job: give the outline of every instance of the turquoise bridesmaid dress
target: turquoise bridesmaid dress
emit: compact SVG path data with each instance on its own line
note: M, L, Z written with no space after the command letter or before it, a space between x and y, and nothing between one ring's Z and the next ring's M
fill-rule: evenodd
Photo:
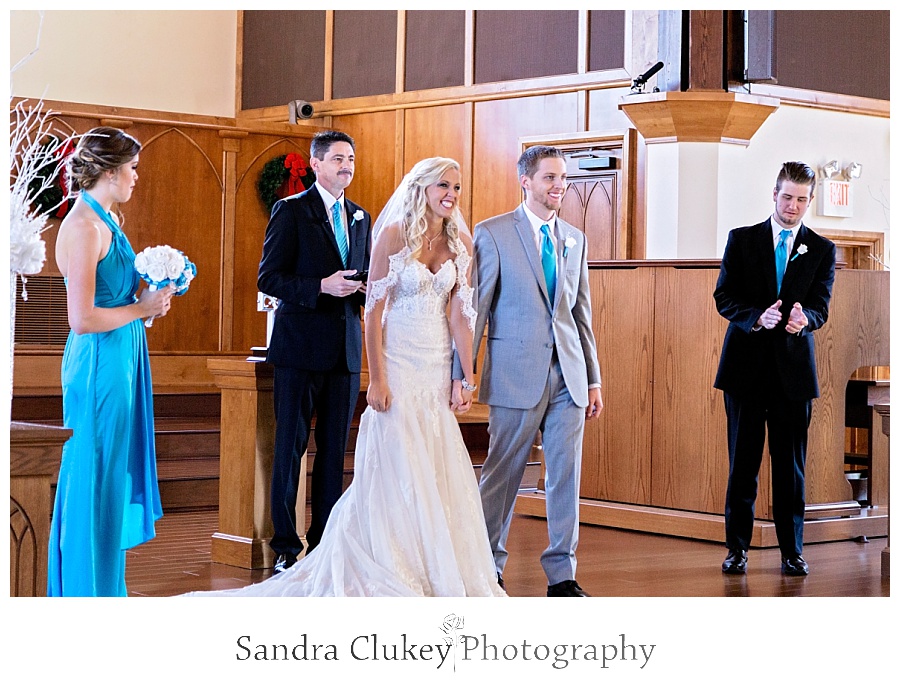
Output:
M52 519L49 554L48 596L125 596L125 551L155 536L155 521L163 515L157 482L151 373L143 320L138 319L109 332L83 334L69 333L61 368L64 425L74 433L64 445ZM97 264L95 306L108 308L133 304L141 281L134 267L135 252L114 220L85 192L81 197L96 211L113 233L109 253Z

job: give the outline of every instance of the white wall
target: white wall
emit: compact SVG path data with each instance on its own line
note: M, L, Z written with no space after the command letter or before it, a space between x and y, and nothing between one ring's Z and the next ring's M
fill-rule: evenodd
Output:
M793 160L805 161L817 171L830 160L837 159L843 167L851 161L863 165L862 176L853 182L855 198L854 217L844 218L817 215L818 203L814 201L804 219L805 224L816 230L849 230L885 233L886 263L889 252L890 119L793 106L780 106L766 121L747 146L701 143L660 143L647 145L647 258L717 258L722 255L730 228L761 222L773 212L773 185L783 162Z
M235 117L237 11L131 11L45 11L38 51L32 59L11 76L12 95L80 103L227 117ZM35 47L39 23L38 11L13 10L9 12L10 62L11 67Z

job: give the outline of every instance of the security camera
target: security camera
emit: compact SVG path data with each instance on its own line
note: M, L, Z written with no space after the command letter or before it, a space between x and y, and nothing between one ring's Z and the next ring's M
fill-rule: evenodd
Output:
M294 100L289 103L289 115L291 123L295 123L299 119L309 119L313 117L314 112L314 108L309 102L302 100Z

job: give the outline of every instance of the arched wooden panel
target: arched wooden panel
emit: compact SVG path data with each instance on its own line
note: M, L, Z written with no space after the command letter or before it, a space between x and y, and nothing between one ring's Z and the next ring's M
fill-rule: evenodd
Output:
M222 279L222 140L215 130L186 127L161 128L148 123L137 123L127 131L143 143L138 171L139 179L133 198L123 209L125 230L136 252L150 246L166 244L183 251L197 267L197 276L186 294L175 299L168 315L155 321L147 333L150 350L187 351L216 351L219 347L219 301Z
M263 167L273 158L293 152L301 154L305 160L309 160L309 139L281 137L274 135L257 135L240 140L235 165L235 228L233 240L233 269L232 350L249 352L253 346L266 346L266 314L257 311L257 278L266 228L269 217L259 195L257 186Z
M617 194L617 172L597 177L597 179L570 181L559 215L561 218L586 232L588 243L588 261L609 260L626 257L620 254L616 220L619 200Z

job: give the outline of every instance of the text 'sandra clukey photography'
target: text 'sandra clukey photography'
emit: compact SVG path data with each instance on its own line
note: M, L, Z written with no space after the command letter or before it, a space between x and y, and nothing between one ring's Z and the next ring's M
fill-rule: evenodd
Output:
M238 661L351 661L356 662L379 661L405 661L433 663L435 669L456 670L482 662L532 662L559 670L587 663L596 668L647 668L657 645L634 642L621 633L602 640L591 639L587 642L552 642L494 637L485 633L465 633L464 618L451 613L445 617L440 625L440 635L433 641L421 642L409 634L387 635L376 633L364 633L344 642L327 642L303 632L292 638L271 642L245 635L236 638L234 658Z

